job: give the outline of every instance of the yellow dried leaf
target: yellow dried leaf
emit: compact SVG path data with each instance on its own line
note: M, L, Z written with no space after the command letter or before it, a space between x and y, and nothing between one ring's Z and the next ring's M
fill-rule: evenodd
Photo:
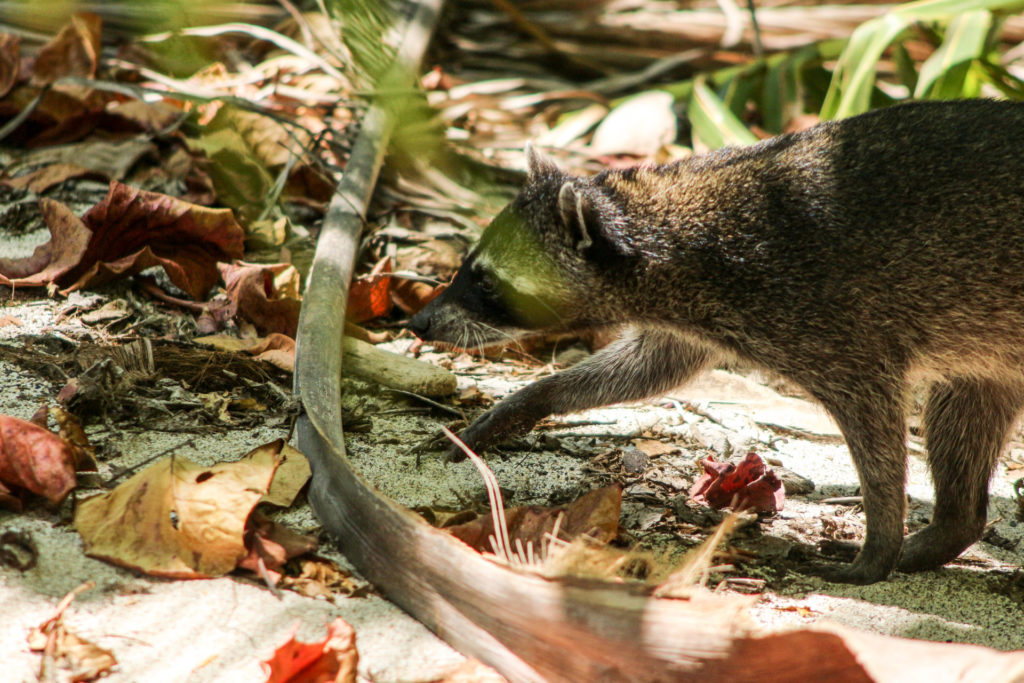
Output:
M167 458L140 472L110 492L79 503L74 525L82 537L87 554L153 575L180 578L199 578L219 576L230 572L247 553L243 540L245 523L252 509L267 491L280 461L281 440L257 448L236 462L204 467L179 457Z

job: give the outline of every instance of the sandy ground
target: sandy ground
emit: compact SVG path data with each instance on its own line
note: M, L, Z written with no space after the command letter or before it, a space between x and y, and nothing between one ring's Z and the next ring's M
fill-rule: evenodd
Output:
M826 497L856 493L854 468L830 421L814 405L782 395L748 377L716 371L665 399L635 406L606 408L564 418L566 425L532 437L533 452L504 452L489 459L512 503L551 503L606 482L608 473L595 472L588 457L630 443L612 436L658 430L660 438L678 446L675 452L653 457L644 473L627 481L622 521L641 529L674 513L663 504L650 502L653 494L677 489L674 510L682 515L686 488L695 476L698 456L734 457L752 449L815 483L813 492L788 498L785 510L736 540L759 559L737 575L767 578L770 588L751 612L763 626L802 625L826 618L870 631L919 638L983 644L1002 649L1024 649L1024 579L1021 572L1024 526L1018 522L1012 482L1021 476L1019 452L1013 452L994 477L990 517L1001 548L985 542L973 546L961 560L939 571L895 576L886 583L864 587L833 585L812 577L779 578L772 553L782 562L790 546L820 541L822 517L837 516L858 525L858 512L823 503ZM261 681L259 662L269 656L298 622L300 638L320 638L327 622L340 615L356 628L362 678L377 681L434 681L459 665L463 658L398 609L380 597L338 598L334 604L285 592L280 599L254 581L233 577L204 581L168 581L139 576L85 556L66 507L51 512L38 507L23 515L0 511L0 532L14 528L29 533L40 549L40 564L26 573L0 567L0 654L5 666L2 680L34 680L40 659L26 646L27 631L45 620L63 595L88 579L98 586L77 599L65 617L70 628L114 652L119 664L110 681ZM407 505L454 506L481 499L484 488L468 463L446 465L433 452L416 449L450 417L429 413L371 385L349 381L345 407L370 418L371 431L349 434L349 452L365 474L390 496ZM16 316L22 323L0 328L0 343L21 344L20 335L58 334L74 339L90 333L80 321L53 322L62 302L21 301L2 306L0 314ZM28 418L42 401L52 401L60 387L6 362L0 368L0 413ZM257 427L200 437L179 452L195 460L230 460L284 433L282 427ZM511 362L462 367L459 384L499 397L546 371ZM96 427L89 434L118 450L117 465L152 456L184 441L181 434L149 432L117 434ZM919 445L911 443L911 523L928 514L931 492ZM315 530L316 522L307 507L297 507L281 516L297 531ZM426 353L428 362L451 363L449 355Z

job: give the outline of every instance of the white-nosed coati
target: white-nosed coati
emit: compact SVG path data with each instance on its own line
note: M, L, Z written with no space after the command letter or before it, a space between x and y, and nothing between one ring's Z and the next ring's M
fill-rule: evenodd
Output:
M885 579L896 566L905 572L937 567L953 559L981 536L986 520L988 482L1001 449L1024 404L1024 103L977 100L896 106L767 140L749 147L725 149L666 165L606 171L590 178L570 176L530 149L528 181L517 198L493 220L447 290L409 323L418 336L472 348L539 330L576 330L592 326L629 325L627 334L580 364L529 385L477 419L461 436L471 448L480 449L527 431L541 418L660 394L682 384L718 359L736 357L765 367L798 383L820 402L840 426L859 474L867 519L867 537L854 563L832 574L838 580L865 584ZM905 404L913 381L931 382L923 422L937 501L930 525L903 541L906 452Z

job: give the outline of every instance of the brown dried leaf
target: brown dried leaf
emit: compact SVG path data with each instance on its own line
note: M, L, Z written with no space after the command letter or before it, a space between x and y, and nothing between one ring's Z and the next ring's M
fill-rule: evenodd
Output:
M79 504L75 517L75 526L83 539L86 553L147 574L177 578L202 578L220 576L233 570L247 554L243 537L246 521L252 509L266 492L278 464L281 440L257 448L236 462L204 467L177 457L164 459L132 477L110 492L89 499Z
M361 585L354 579L350 573L343 570L333 561L317 557L299 560L301 569L298 576L285 575L277 585L282 588L286 588L308 597L322 597L333 600L336 594L341 594L354 597L363 593L366 589L366 585Z
M221 263L218 267L223 278L228 296L236 306L238 316L253 323L261 334L277 332L295 338L301 301L293 297L281 297L276 281L283 276L297 275L297 271L290 264L250 264L239 261L231 264Z
M245 544L248 549L248 555L237 563L238 568L248 570L258 574L266 571L275 584L281 577L279 569L289 560L316 550L319 544L315 536L298 534L269 519L258 510L254 510L248 519L245 535Z
M55 281L80 263L92 234L82 221L64 204L44 197L40 202L41 215L51 234L50 241L37 247L31 256L23 259L0 259L0 284L31 287L47 285Z
M569 505L556 507L526 506L506 509L505 513L510 540L514 547L517 539L525 546L531 542L536 549L542 547L547 534L551 533L557 518L562 517L559 527L559 539L570 540L585 534L599 542L607 543L617 535L622 496L621 486L613 485L589 492ZM492 551L489 537L494 534L493 522L490 515L483 515L475 521L451 527L447 531L478 551Z
M267 677L265 683L355 683L358 663L358 652L356 648L356 635L354 629L341 618L336 618L328 627L328 634L322 642L302 643L295 640L298 624L294 628L288 641L277 649L271 658L261 664Z
M22 189L26 188L36 193L42 193L54 186L73 178L80 178L87 177L98 180L109 180L108 176L76 164L66 163L60 163L46 166L26 174L4 180L2 184L17 189Z
M300 451L288 445L284 445L280 455L280 462L268 491L261 502L281 507L287 507L291 505L295 498L311 476L309 461Z
M133 274L155 265L162 266L172 281L196 299L202 299L218 279L217 262L239 257L243 250L243 231L227 209L209 209L157 193L143 191L112 181L107 197L79 219L64 205L52 200L41 199L43 217L51 233L51 240L37 248L31 257L23 259L0 259L0 284L15 286L43 286L55 281L64 287L64 293L86 286L94 286L126 274Z
M0 98L4 97L11 90L18 79L20 68L20 37L9 33L0 34Z
M62 438L35 424L5 415L0 415L0 484L6 492L9 486L15 486L45 497L53 503L61 501L76 485L73 450Z
M30 83L37 87L50 84L65 76L95 77L101 48L100 37L102 22L98 15L90 13L80 13L72 16L70 23L66 26L52 39L41 48L35 62L34 71Z
M243 252L243 231L228 209L212 209L196 205L159 193L143 191L117 182L112 182L107 197L87 212L81 219L94 233L82 265L89 269L85 273L72 272L68 277L79 276L70 289L96 285L111 279L113 273L138 272L153 265L161 264L174 284L198 300L202 299L218 280L217 262L239 258Z

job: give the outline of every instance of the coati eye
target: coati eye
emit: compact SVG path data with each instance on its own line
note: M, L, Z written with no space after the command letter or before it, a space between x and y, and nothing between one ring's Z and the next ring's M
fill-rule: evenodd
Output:
M479 283L480 288L483 293L490 295L494 294L496 290L496 284L492 276L487 273L483 273L480 278Z

